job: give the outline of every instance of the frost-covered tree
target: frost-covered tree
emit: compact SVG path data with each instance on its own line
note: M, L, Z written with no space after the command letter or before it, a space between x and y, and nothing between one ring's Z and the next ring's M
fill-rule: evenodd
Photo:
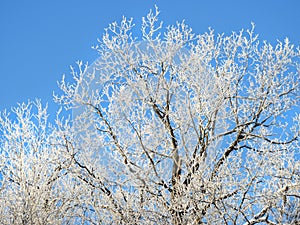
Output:
M78 223L91 224L298 224L300 220L298 210L300 206L300 166L299 137L300 119L299 108L300 86L299 49L295 49L287 39L273 46L266 42L260 43L253 29L227 35L215 35L212 30L197 36L184 22L164 28L157 18L159 13L157 8L142 20L141 34L134 35L131 30L134 26L133 21L125 18L119 23L112 23L107 29L95 50L99 52L99 58L90 66L79 63L79 69L72 69L73 81L62 80L60 84L63 94L54 99L68 109L73 109L73 118L70 122L60 119L48 130L46 125L28 127L2 119L1 124L5 138L1 138L1 148L5 150L1 157L2 168L1 199L6 199L2 208L2 218L12 221L14 215L21 222L28 205L32 217L45 218L41 223L58 224ZM39 182L43 186L32 196L28 190L39 187ZM41 210L44 204L49 204L49 212ZM29 138L24 141L20 135L25 133ZM21 146L15 151L14 145ZM30 117L18 116L23 119ZM25 171L29 176L22 175ZM14 142L10 142L15 135Z
M43 108L40 101L32 102L20 104L17 108L13 109L13 114L2 112L0 119L0 149L1 153L0 158L0 224L59 224L62 218L64 211L63 207L56 207L64 202L62 190L64 189L66 179L61 179L65 174L65 169L69 166L68 160L64 159L65 155L60 149L59 139L54 130L48 126L46 107Z
M12 113L5 112L1 113L0 120L0 224L6 225L17 224L27 225L30 224L39 225L52 224L79 224L85 219L86 214L86 208L82 201L78 205L78 199L86 189L82 189L74 177L75 172L73 168L75 154L68 141L75 133L70 123L69 119L59 118L59 115L53 125L48 120L47 107L43 107L40 101L37 101L19 104L18 107L12 109Z

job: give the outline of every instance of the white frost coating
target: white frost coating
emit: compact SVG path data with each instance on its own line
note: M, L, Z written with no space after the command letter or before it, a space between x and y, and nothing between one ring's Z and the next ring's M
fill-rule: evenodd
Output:
M6 113L0 116L0 150L5 153L0 156L2 180L0 191L0 224L190 224L299 224L299 209L300 171L299 114L299 60L300 52L291 45L287 39L273 46L265 42L259 44L257 36L252 29L226 35L215 35L212 30L197 36L184 22L163 29L158 19L158 9L142 19L141 38L135 38L132 33L133 21L125 18L119 23L112 22L95 48L101 57L89 67L79 62L78 70L72 69L74 83L67 83L64 79L59 83L64 95L55 96L55 100L67 108L73 109L73 121L67 121L58 116L55 126L47 126L43 119L47 113L37 103L37 114L28 110L32 104L22 105L15 111L18 123L14 123Z

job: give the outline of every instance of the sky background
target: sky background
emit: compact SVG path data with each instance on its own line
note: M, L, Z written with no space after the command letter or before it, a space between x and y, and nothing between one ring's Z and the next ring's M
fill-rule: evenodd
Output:
M197 34L206 32L210 26L217 33L229 33L233 31L238 31L243 28L251 28L251 22L255 22L256 30L261 40L266 40L275 44L277 39L282 40L287 36L296 46L300 46L300 0L253 0L249 1L239 0L186 0L182 1L170 0L112 0L108 1L96 0L0 0L0 111L16 106L16 102L23 102L37 98L49 104L49 112L52 116L57 108L52 99L52 94L59 91L57 84L63 74L70 75L70 65L74 65L77 60L92 63L97 57L97 53L90 47L97 44L97 38L101 37L105 28L113 21L120 21L123 15L127 17L133 17L135 24L140 25L142 16L146 15L156 3L161 12L160 19L164 21L165 26L184 20Z

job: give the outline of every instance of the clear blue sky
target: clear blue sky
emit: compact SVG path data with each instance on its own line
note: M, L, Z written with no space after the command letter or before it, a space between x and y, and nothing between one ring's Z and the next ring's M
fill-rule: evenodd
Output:
M50 113L54 112L56 106L52 101L52 91L58 90L56 81L60 80L62 74L69 74L69 66L74 65L77 60L93 62L97 57L96 52L90 48L97 43L96 39L102 35L104 29L110 22L119 21L123 15L134 18L136 25L140 23L142 17L156 4L161 12L160 18L164 21L164 26L185 19L186 23L193 28L194 32L201 33L207 31L208 27L212 27L215 31L229 33L234 30L236 31L242 28L250 28L252 20L256 25L256 31L261 38L273 43L278 39L282 40L286 35L296 46L300 46L300 0L186 0L182 1L170 0L111 0L107 1L101 0L0 0L0 110L14 106L19 102L27 101L29 99L40 98L44 103L49 102Z

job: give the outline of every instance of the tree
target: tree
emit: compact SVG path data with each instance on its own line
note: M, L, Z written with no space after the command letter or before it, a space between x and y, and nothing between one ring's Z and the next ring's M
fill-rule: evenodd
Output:
M72 69L73 82L69 83L63 78L60 84L63 94L55 97L56 101L74 112L73 120L58 119L49 132L44 125L32 133L26 130L34 139L28 144L18 137L15 142L22 145L26 150L38 143L41 150L38 154L38 163L27 163L26 171L31 171L38 166L44 167L43 184L41 203L51 199L53 212L49 213L60 221L44 220L44 223L130 224L299 224L300 179L299 146L299 63L300 50L294 48L287 39L274 46L266 42L260 43L254 32L254 28L229 35L215 35L213 30L198 36L183 22L164 29L158 19L158 8L142 20L142 42L130 32L134 26L132 20L123 19L120 24L112 23L95 48L99 53L99 59L90 67L79 62L79 70ZM10 133L5 132L11 128L2 125L14 123L3 119L0 124L6 136L0 142L5 151L6 162L2 160L3 176L1 194L9 190L8 183L15 183L15 178L11 178L6 169L9 164L10 171L18 171L10 166L13 158L18 154L11 150L12 143L8 142L19 128ZM20 159L34 159L26 152ZM19 183L12 191L23 191ZM3 215L10 215L6 208L2 206ZM26 197L28 204L36 201ZM47 136L40 137L40 130ZM37 177L43 173L38 170ZM36 188L38 182L33 181Z
M0 188L0 224L62 224L69 207L69 199L65 198L72 193L66 190L71 185L67 170L71 164L67 154L63 154L65 150L62 133L48 123L47 107L43 107L40 101L24 103L13 109L13 116L6 112L2 113L0 119L0 135L1 151L0 162L1 168L0 172L1 176Z

